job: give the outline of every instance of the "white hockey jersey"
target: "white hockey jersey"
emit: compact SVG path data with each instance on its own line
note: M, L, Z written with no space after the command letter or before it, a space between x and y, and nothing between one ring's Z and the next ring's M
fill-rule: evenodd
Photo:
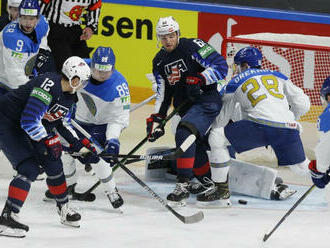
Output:
M78 99L75 117L80 122L99 125L103 124L107 124L106 139L108 140L112 138L119 138L121 131L129 125L130 94L129 91L128 84L122 74L116 70L114 70L110 78L100 85L96 85L89 82L87 86L83 89L78 91ZM90 65L91 60L86 58L86 62Z
M315 148L316 164L317 170L324 173L329 169L330 163L330 155L329 151L330 147L330 104L328 104L328 105L318 119L319 141Z
M263 124L281 127L290 127L294 128L298 126L297 119L308 111L310 107L310 101L308 96L304 94L303 90L293 84L286 76L279 72L266 69L249 69L237 75L224 87L222 92L223 96L223 106L219 115L216 120L214 125L218 127L224 127L230 119L235 119L233 116L239 108L241 112L241 119L247 119L254 120Z
M0 83L3 87L7 88L12 89L18 88L19 85L26 83L29 79L25 74L25 66L29 60L38 54L40 48L47 50L51 50L50 49L47 44L47 36L49 31L49 27L48 23L45 18L41 15L35 29L36 37L36 41L32 41L29 37L22 32L17 21L12 22L7 25L0 34Z

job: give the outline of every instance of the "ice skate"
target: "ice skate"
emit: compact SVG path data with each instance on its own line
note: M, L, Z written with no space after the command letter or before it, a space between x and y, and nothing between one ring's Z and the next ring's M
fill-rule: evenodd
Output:
M81 215L73 208L67 203L63 205L62 205L59 207L57 207L57 210L60 217L60 220L62 224L70 226L79 228L80 227L80 223Z
M109 200L111 204L114 209L118 209L120 213L121 212L122 212L121 208L120 208L123 204L124 202L122 198L117 189L118 188L113 188L115 189L111 192L107 192L107 190L105 193Z
M204 179L203 177L204 183L204 184L197 180L189 182L189 184L188 191L192 194L199 194L203 193L211 187L213 186L213 181L212 183L211 179L205 177Z
M186 205L186 203L185 198L186 200L189 196L189 192L188 190L189 186L189 182L181 182L183 183L178 182L177 184L176 182L176 186L174 190L174 191L167 196L168 203L170 206L177 207L181 207Z
M10 210L6 205L5 207L0 218L0 236L4 236L18 238L22 238L26 236L26 232L28 232L29 228L28 226L21 223L17 221L18 217L16 214L11 211Z
M274 190L271 191L271 194L270 199L273 200L284 200L290 197L298 191L290 189L289 190L288 185L282 184L277 184L274 189Z
M197 205L201 207L227 207L231 206L230 198L231 194L230 194L228 186L228 182L218 183L215 182L213 186L208 189L208 190L201 194L197 195Z

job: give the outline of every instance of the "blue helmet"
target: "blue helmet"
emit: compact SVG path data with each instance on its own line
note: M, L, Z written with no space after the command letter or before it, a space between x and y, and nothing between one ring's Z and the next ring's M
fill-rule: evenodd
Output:
M23 0L19 6L19 15L35 16L39 16L40 12L40 7L38 3L38 0Z
M320 95L322 99L323 98L325 101L326 99L326 97L329 93L330 95L330 75L329 77L324 80L326 81L324 81L320 91Z
M234 63L238 65L243 65L241 64L246 63L252 68L259 68L261 67L262 55L258 48L252 47L246 47L239 50L234 57Z
M115 56L113 50L109 47L103 47L101 46L97 48L92 57L91 67L96 69L100 71L110 71L114 68L115 62Z

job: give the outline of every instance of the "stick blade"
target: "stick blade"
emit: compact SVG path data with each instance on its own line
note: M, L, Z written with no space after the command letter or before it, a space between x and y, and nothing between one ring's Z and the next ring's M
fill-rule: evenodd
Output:
M198 212L190 216L179 216L179 219L185 224L192 224L197 223L204 219L204 213L201 211Z
M263 238L263 242L266 242L268 239L270 235L266 234L265 234Z

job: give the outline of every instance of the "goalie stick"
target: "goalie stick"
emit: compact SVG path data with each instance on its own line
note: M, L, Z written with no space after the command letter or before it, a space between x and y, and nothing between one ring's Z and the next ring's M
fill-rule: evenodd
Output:
M263 238L263 242L266 242L269 238L275 231L284 221L294 210L312 191L316 186L317 185L313 184L298 200L287 212L275 226L269 233L265 234Z

